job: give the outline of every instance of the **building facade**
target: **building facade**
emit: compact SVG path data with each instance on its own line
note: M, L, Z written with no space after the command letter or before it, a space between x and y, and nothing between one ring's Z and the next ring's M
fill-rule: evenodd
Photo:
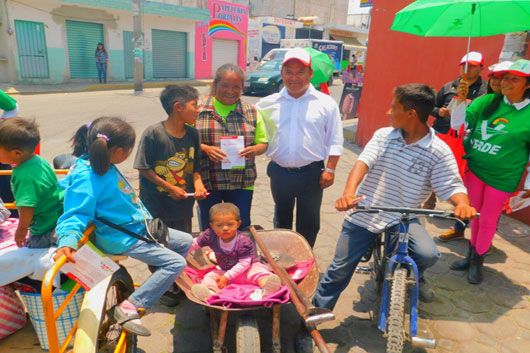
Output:
M108 70L108 81L134 80L133 17L133 0L23 0L0 2L0 81L14 83L52 84L82 80L97 80L97 72L94 55L97 43L103 43L109 55ZM135 53L142 56L144 68L144 78L148 80L159 80L195 78L195 23L208 20L207 0L183 1L179 0L149 1L142 1L143 50Z

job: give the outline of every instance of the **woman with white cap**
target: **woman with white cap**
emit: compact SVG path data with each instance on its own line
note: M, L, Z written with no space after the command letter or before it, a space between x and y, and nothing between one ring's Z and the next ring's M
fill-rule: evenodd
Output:
M468 254L466 258L451 265L452 270L469 270L467 278L470 284L482 283L482 269L484 257L490 246L496 230L497 221L503 209L506 200L516 191L530 156L530 60L519 60L508 67L501 81L501 93L488 94L475 100L466 110L465 120L467 125L465 141L466 158L468 165L464 178L471 204L482 216L478 219L474 219L471 224L472 234ZM530 177L526 177L523 198L530 197Z

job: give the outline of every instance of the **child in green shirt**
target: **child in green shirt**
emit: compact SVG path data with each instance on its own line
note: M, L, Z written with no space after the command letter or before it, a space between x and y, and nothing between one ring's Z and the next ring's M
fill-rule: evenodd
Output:
M18 117L4 121L0 123L0 163L15 164L11 179L11 187L19 213L19 223L15 235L15 241L19 247L26 246L33 248L45 248L55 245L57 241L55 231L56 223L63 210L63 192L59 189L56 176L50 165L41 157L35 154L34 151L40 140L37 124L33 121ZM25 239L29 228L30 238Z

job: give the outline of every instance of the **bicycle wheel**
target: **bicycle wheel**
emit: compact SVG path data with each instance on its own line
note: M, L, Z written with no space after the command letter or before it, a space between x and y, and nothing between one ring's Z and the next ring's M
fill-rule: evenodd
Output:
M394 272L392 283L389 312L387 323L387 344L386 353L401 353L402 351L405 338L404 325L404 317L406 291L407 269L405 268L397 268Z
M104 353L109 353L113 352L120 336L122 329L121 325L117 324L113 318L108 315L109 310L115 305L120 303L131 295L134 291L134 284L129 274L123 266L120 266L120 269L114 273L107 288L105 302L100 318L100 324L98 332L97 352ZM136 351L136 336L128 332L125 353L132 353Z

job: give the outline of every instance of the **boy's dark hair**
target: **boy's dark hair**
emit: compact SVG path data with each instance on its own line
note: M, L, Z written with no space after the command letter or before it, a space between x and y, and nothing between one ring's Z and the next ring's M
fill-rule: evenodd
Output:
M225 203L219 203L212 206L209 211L209 218L211 222L215 216L220 214L224 215L229 214L233 214L238 222L239 220L240 222L240 210L235 204L227 202L223 202Z
M20 117L8 119L0 123L0 146L8 151L15 150L20 150L26 152L33 153L40 141L40 136L37 124L34 119L31 120Z
M193 87L185 85L167 85L161 93L160 98L161 103L165 111L169 116L173 111L173 107L177 102L184 106L187 102L194 100L198 100L199 94L197 90Z
M237 65L228 63L221 66L217 69L215 75L213 83L212 82L211 94L214 95L218 84L220 80L224 78L228 73L232 72L236 73L241 81L241 88L244 88L245 74L242 69L238 66Z
M89 146L89 158L90 164L95 173L99 175L103 175L110 169L110 154L109 149L113 147L124 148L133 148L135 141L135 132L133 127L122 119L117 117L101 117L92 122L88 131L87 142Z
M403 105L404 110L414 109L422 123L427 123L428 118L434 107L435 101L435 90L431 87L425 84L416 83L412 83L399 86L394 89L394 93L395 97L400 104Z

